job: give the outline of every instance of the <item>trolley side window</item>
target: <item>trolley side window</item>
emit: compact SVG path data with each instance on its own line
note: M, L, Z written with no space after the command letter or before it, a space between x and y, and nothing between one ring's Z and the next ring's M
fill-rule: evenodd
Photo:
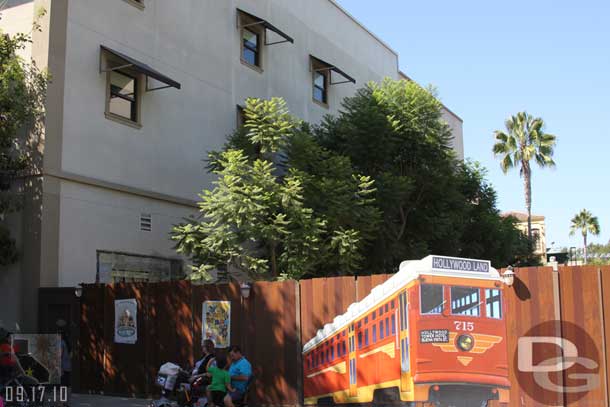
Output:
M486 314L488 318L501 319L502 317L502 306L501 291L498 289L485 289L486 305Z
M467 287L453 286L451 289L451 313L455 315L480 316L480 307L481 303L479 291L479 288L473 287Z
M420 301L422 315L431 314L439 314L443 311L444 304L443 285L423 284L422 283L420 292L421 296Z

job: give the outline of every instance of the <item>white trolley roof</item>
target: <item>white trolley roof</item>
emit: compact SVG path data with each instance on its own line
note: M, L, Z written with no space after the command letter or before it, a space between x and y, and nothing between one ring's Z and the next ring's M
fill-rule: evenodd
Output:
M399 271L383 283L373 288L370 294L361 300L350 305L346 313L335 317L333 321L317 331L317 335L304 345L303 353L307 352L328 337L334 334L378 304L390 297L409 283L421 275L431 275L449 277L457 277L486 280L491 280L502 282L499 272L491 266L490 261L431 255L420 260L402 261L399 267Z

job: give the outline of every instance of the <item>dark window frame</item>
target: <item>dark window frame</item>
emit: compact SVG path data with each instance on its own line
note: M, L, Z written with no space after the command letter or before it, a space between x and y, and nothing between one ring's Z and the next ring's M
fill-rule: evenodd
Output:
M140 103L141 105L141 80L140 75L122 70L115 70L107 72L107 86L106 115L123 122L138 126L140 126L141 122ZM113 74L120 75L133 80L133 95L123 94L112 84ZM118 98L130 103L130 117L111 111L111 102L113 98Z
M250 27L242 27L241 32L241 53L240 57L242 62L248 66L255 67L262 70L262 51L261 40L264 36L264 32ZM256 38L256 45L257 46L253 47L246 42L245 36L246 32L253 34ZM246 50L251 51L254 55L254 64L244 57Z

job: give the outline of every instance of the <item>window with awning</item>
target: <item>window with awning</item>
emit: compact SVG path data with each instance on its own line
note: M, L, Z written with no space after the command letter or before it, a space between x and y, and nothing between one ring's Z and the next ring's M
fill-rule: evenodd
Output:
M285 43L294 43L293 38L266 20L238 8L237 11L237 27L240 31L241 37L241 58L242 62L252 67L262 69L262 55L264 46L268 46Z
M146 79L146 91L151 91L173 87L177 89L181 89L181 84L173 79L152 68L148 65L133 58L125 54L105 46L101 44L100 65L100 72L124 71L129 70L142 74ZM150 86L151 79L162 84L162 85L154 87Z

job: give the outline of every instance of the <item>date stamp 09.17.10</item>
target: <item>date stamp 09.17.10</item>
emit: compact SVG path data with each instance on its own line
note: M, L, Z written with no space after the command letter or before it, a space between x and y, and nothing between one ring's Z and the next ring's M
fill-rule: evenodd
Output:
M34 385L32 386L8 386L0 389L0 407L51 407L58 407L64 405L68 402L69 395L68 386L51 386Z

